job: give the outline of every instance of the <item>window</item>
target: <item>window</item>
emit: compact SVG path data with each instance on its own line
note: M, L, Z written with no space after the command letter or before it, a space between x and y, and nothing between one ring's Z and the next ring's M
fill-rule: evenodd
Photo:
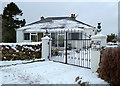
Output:
M56 46L63 47L64 45L64 34L62 33L51 33L52 42L52 46L58 47Z
M37 39L37 35L31 35L31 40L36 41Z
M24 40L30 40L30 33L24 33Z
M73 40L83 39L82 38L82 33L71 33L71 37L69 37Z
M38 35L35 33L31 33L31 35Z
M56 34L55 33L51 33L51 37L54 41L56 37Z
M68 35L69 37L67 38L74 40L82 39L82 32L80 33L69 33Z
M72 40L76 40L79 39L79 33L71 33L71 38Z
M37 41L37 34L35 33L31 33L31 41Z
M64 47L64 34L58 34L58 43L59 41L58 46L60 47Z
M55 46L56 48L57 44L57 37L56 33L51 33L52 42L52 46Z
M82 32L80 33L79 34L79 39L82 39L82 34L83 36Z

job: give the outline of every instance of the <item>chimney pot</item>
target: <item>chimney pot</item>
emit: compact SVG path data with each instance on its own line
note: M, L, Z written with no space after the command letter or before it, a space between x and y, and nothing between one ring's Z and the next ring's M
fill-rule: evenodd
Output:
M75 14L71 14L71 18L75 18Z
M75 14L72 15L75 17Z

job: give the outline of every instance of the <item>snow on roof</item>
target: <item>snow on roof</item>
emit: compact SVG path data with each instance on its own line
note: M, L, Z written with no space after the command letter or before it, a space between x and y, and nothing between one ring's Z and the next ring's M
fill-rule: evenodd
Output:
M84 23L84 25L79 23L79 22L74 21L69 19L59 19L61 20L58 19L56 20L52 20L49 22L45 22L33 24L26 26L22 27L16 30L21 30L28 31L33 32L31 31L41 32L45 32L46 29L52 29L50 30L54 29L56 31L55 29L59 29L59 30L64 28L65 29L69 29L67 28L71 29L75 28L73 29L81 28L79 29L89 28L93 28L88 25L85 25Z
M51 29L47 31L50 32L81 32L85 30L78 28L69 28L63 29L57 28L59 29Z

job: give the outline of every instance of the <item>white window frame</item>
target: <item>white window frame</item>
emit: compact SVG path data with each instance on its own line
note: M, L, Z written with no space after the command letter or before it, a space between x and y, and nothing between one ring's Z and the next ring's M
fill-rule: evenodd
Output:
M31 34L30 32L30 39L32 42L31 36L36 36L37 38L37 33L36 32L32 32ZM37 42L37 39L36 40Z

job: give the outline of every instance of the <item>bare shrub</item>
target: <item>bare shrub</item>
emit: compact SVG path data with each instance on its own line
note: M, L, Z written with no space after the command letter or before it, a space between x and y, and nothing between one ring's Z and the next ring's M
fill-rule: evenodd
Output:
M101 52L101 58L98 70L97 70L99 74L99 78L100 77L105 80L109 82L111 85L115 85L118 84L119 86L120 80L120 47L109 47L111 48L107 48Z

